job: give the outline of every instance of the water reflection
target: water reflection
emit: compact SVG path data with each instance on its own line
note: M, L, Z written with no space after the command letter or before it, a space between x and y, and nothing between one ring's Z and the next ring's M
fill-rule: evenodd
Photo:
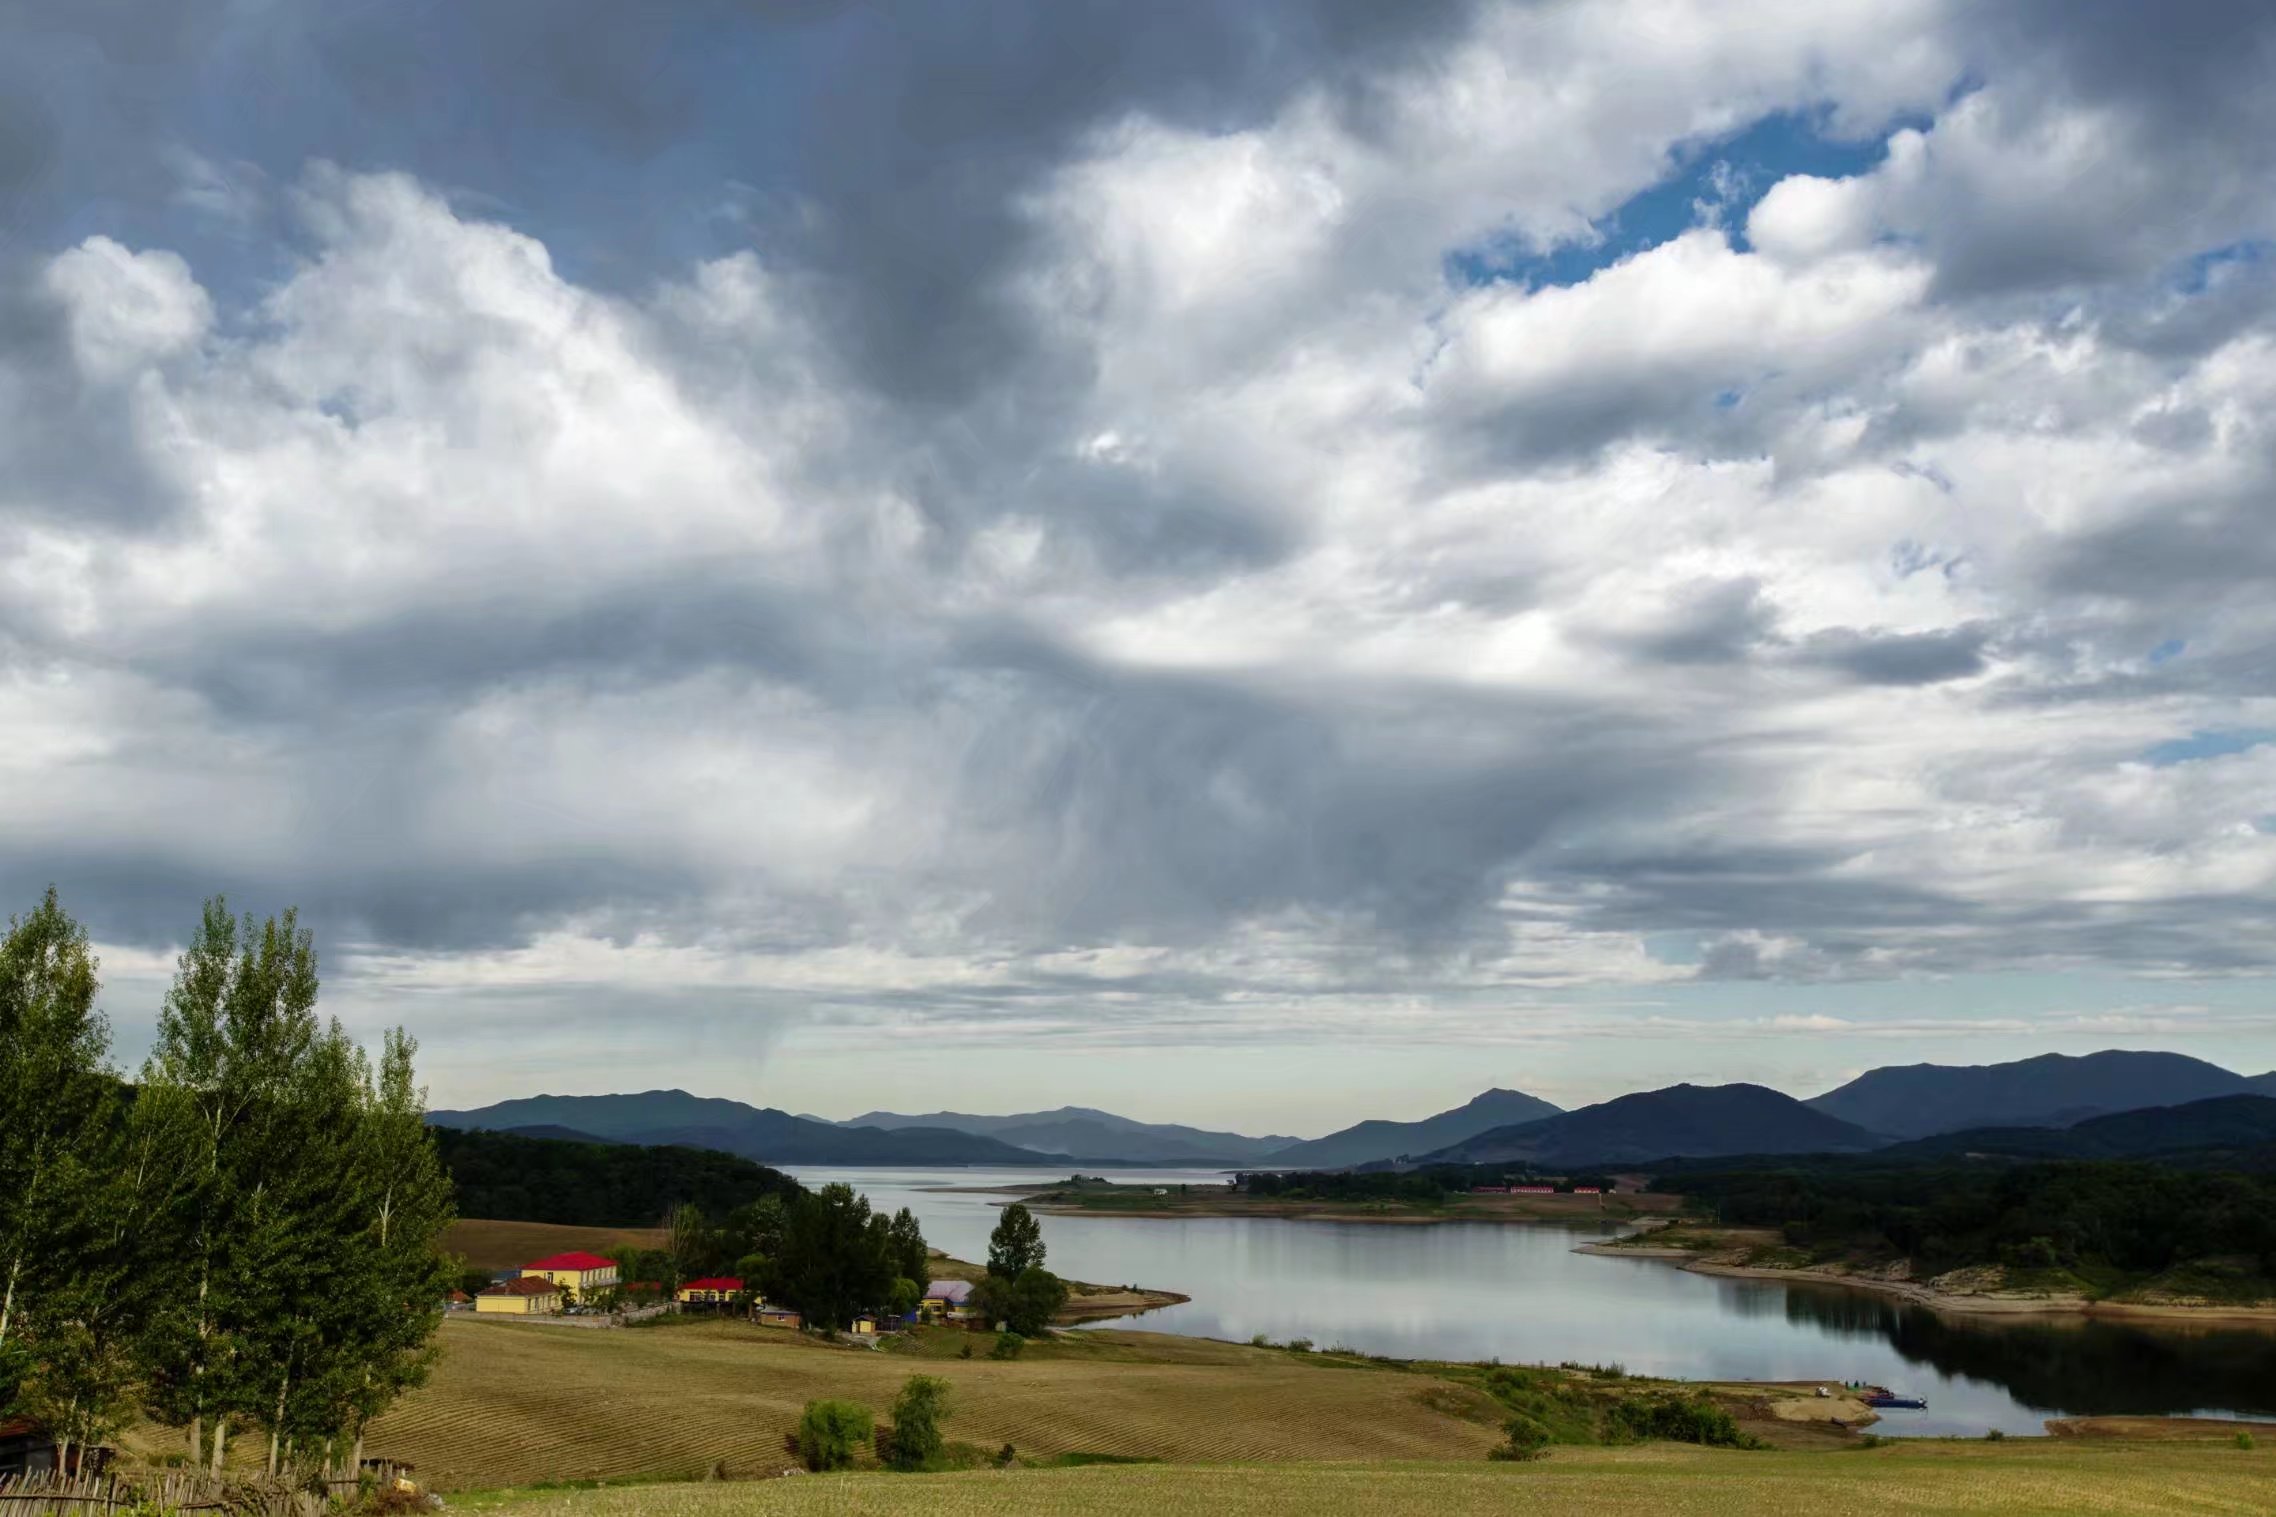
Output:
M1195 1298L1133 1325L1231 1340L1304 1338L1398 1356L1545 1362L1620 1362L1633 1371L1690 1378L1871 1380L1928 1397L1929 1411L1889 1414L1884 1433L2036 1433L2049 1415L2218 1412L2276 1416L2276 1332L2061 1319L1945 1318L1916 1306L1836 1287L1695 1275L1654 1260L1589 1257L1570 1250L1589 1233L1554 1227L1463 1224L1416 1226L1199 1218L1174 1222L1071 1215L1041 1219L1053 1268L1079 1279L1171 1288ZM982 1258L1001 1196L946 1189L1056 1178L1028 1172L800 1170L809 1183L844 1178L884 1207L911 1206L935 1244L968 1259ZM1154 1183L1216 1181L1216 1175L1166 1171L1147 1176Z

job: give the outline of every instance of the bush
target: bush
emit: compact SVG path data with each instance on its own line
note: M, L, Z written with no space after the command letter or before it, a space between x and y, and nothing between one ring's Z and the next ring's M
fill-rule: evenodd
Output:
M969 1360L974 1357L973 1347L970 1341L966 1341L961 1345L958 1356L961 1360Z
M865 1407L842 1400L818 1400L807 1403L796 1432L797 1453L808 1469L817 1472L846 1469L852 1466L856 1451L873 1438L873 1414Z
M1300 1354L1309 1354L1313 1348L1313 1342L1308 1338L1299 1337L1290 1340L1286 1345L1287 1350Z
M1607 1415L1607 1438L1613 1441L1667 1440L1719 1447L1752 1448L1761 1445L1738 1428L1733 1418L1704 1394L1690 1397L1674 1394L1634 1398L1617 1403Z
M1985 1436L1986 1441L2004 1441L2006 1435L2002 1429L1994 1428L1988 1430Z
M1016 1460L1016 1452L1014 1446L1009 1442L1005 1442L997 1453L995 1462L999 1468L1009 1468Z
M2240 1430L2235 1434L2234 1443L2237 1448L2241 1450L2249 1451L2257 1447L2252 1432Z
M892 1407L893 1422L889 1447L879 1449L887 1464L893 1469L914 1472L940 1466L944 1443L939 1423L947 1408L949 1389L947 1381L924 1375L910 1376Z
M1510 1418L1504 1425L1506 1442L1489 1451L1489 1460L1519 1462L1537 1460L1546 1457L1548 1447L1552 1440L1550 1430L1533 1418L1520 1414Z
M999 1334L990 1353L990 1358L997 1360L1014 1360L1020 1357L1026 1340L1021 1334L1008 1330Z

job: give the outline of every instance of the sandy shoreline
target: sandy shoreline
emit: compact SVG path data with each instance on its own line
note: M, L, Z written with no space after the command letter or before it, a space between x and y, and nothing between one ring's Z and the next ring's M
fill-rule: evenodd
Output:
M2091 1300L2083 1297L1941 1291L1919 1283L1814 1267L1791 1269L1718 1262L1703 1250L1650 1245L1630 1246L1581 1244L1574 1251L1605 1257L1634 1257L1674 1262L1690 1272L1726 1277L1826 1284L1896 1297L1943 1313L1980 1316L2100 1318L2214 1325L2231 1323L2276 1326L2276 1305L2242 1306L2213 1303L2202 1305Z

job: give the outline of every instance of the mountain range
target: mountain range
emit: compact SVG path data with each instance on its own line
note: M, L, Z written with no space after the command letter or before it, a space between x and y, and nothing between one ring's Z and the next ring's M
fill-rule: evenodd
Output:
M890 1132L876 1128L830 1124L722 1098L704 1098L676 1089L629 1094L521 1097L474 1110L429 1112L430 1125L538 1136L565 1131L597 1140L645 1145L709 1148L772 1164L1032 1165L1041 1162L1072 1162L1067 1154L1042 1154L985 1136L942 1128L910 1127Z
M1146 1123L1090 1108L1068 1106L1046 1111L999 1116L983 1116L946 1111L914 1116L882 1111L869 1112L840 1125L898 1131L920 1128L943 1128L992 1138L1037 1153L1069 1154L1078 1159L1179 1167L1252 1165L1269 1159L1301 1140L1286 1136L1252 1137L1173 1124Z
M1877 1151L1874 1158L1906 1161L1944 1159L2187 1159L2254 1169L2276 1167L2276 1095L2236 1094L2169 1106L2112 1113L2065 1127L2002 1127L1970 1129L1897 1144Z
M1862 1152L1884 1145L1882 1136L1818 1111L1780 1092L1753 1084L1680 1085L1632 1094L1571 1112L1496 1128L1420 1157L1423 1162L1520 1163L1539 1168L1635 1163L1665 1158L1751 1153L1773 1154Z
M1272 1167L1288 1169L1329 1169L1349 1167L1427 1153L1492 1130L1560 1115L1560 1107L1520 1091L1491 1088L1463 1105L1419 1121L1368 1120L1315 1140L1297 1142L1270 1155L1264 1162Z
M1071 1106L1001 1116L874 1111L843 1123L674 1090L603 1096L539 1096L429 1115L434 1124L556 1138L707 1147L769 1163L1327 1169L1414 1161L1524 1163L1549 1168L1742 1154L1857 1153L1953 1133L1966 1141L1952 1152L1999 1150L1999 1143L2052 1157L2073 1153L2068 1139L2046 1137L2118 1113L2197 1105L2227 1097L2276 1096L2276 1073L2249 1078L2200 1060L2167 1053L2108 1051L2080 1057L2049 1055L1994 1066L1884 1066L1805 1102L1757 1085L1679 1085L1617 1098L1569 1112L1519 1090L1490 1089L1462 1105L1418 1121L1368 1120L1310 1141L1142 1122L1092 1108ZM2240 1107L2248 1126L2231 1135L2210 1132L2181 1146L2251 1142L2250 1107ZM2086 1158L2101 1140L2091 1128L2075 1151ZM1982 1131L2030 1134L1987 1142Z
M2082 1056L2052 1054L1987 1066L1908 1065L1877 1068L1806 1103L1817 1111L1895 1138L1917 1138L1978 1127L2062 1127L2112 1112L2174 1105L2237 1094L2276 1095L2276 1073L2248 1078L2207 1062L2179 1054L2110 1050Z

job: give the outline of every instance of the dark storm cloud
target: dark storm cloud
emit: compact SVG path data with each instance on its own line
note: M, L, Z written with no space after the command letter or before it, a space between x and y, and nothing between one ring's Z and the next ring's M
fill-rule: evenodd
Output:
M1979 625L1925 633L1899 634L1853 629L1830 629L1803 639L1797 647L1801 660L1837 669L1864 683L1883 685L1922 685L1980 674L1986 668L1984 653L1992 629Z

